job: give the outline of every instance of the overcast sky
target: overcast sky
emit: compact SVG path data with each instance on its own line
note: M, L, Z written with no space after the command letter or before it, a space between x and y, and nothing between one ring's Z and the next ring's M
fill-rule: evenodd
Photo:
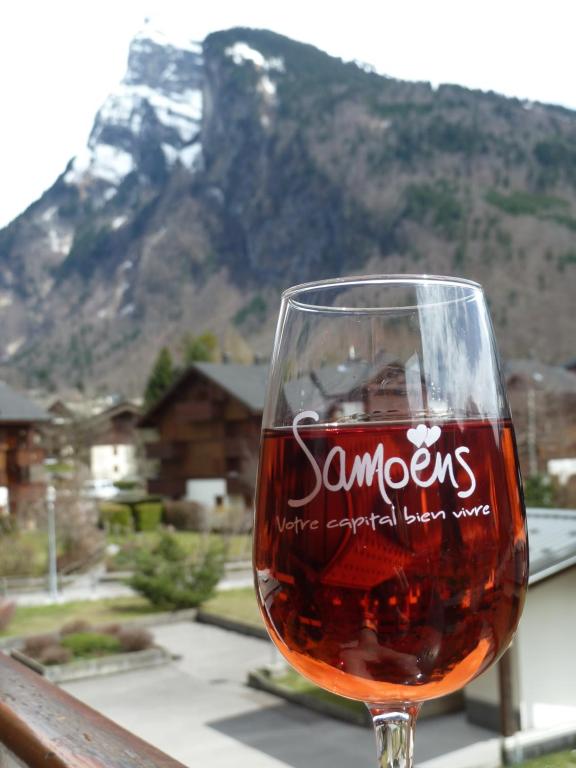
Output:
M69 160L85 143L95 114L107 94L123 76L130 39L142 26L146 17L151 17L157 27L187 32L191 38L201 40L208 32L237 25L267 28L317 46L344 59L358 59L374 65L379 72L404 79L455 83L528 99L560 104L576 109L574 34L576 27L576 0L485 0L473 3L462 0L356 0L344 3L291 0L200 0L103 0L89 3L84 0L9 0L0 7L0 52L2 111L0 151L0 226L12 219L54 182Z

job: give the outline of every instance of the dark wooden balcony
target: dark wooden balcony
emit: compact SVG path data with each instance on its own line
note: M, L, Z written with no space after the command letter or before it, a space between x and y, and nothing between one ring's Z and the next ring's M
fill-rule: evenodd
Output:
M248 455L252 452L254 452L254 448L253 441L249 441L244 435L240 437L227 437L224 443L225 454L226 458L241 457Z
M101 715L4 654L0 653L0 765L4 768L95 768L185 768L181 764Z
M174 415L176 420L185 423L211 420L214 416L214 405L210 400L198 401L191 400L178 403L174 406Z
M186 481L180 478L159 477L155 478L147 478L147 489L149 494L163 496L171 498L180 498L184 496L186 492Z
M159 442L147 443L145 449L147 458L154 459L171 459L176 455L175 445L170 442Z

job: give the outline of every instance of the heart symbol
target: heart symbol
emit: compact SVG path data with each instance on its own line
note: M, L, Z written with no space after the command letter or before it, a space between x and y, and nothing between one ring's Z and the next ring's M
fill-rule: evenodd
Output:
M407 432L407 437L410 442L418 448L424 443L427 437L428 429L425 424L420 424L415 428L410 428Z
M441 433L441 428L437 426L433 426L427 430L427 434L425 438L425 443L428 448L435 443L440 437Z

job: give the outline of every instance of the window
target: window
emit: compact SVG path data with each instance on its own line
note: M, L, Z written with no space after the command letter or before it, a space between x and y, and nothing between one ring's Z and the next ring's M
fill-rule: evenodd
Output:
M241 468L241 461L240 457L228 457L226 460L226 469L227 473L238 473Z

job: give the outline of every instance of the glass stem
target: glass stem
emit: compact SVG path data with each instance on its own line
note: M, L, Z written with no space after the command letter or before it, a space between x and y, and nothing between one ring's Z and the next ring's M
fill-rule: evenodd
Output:
M413 764L414 734L415 723L420 708L420 704L400 705L392 707L383 705L371 705L367 705L371 715L376 738L378 763L378 768L412 768Z

